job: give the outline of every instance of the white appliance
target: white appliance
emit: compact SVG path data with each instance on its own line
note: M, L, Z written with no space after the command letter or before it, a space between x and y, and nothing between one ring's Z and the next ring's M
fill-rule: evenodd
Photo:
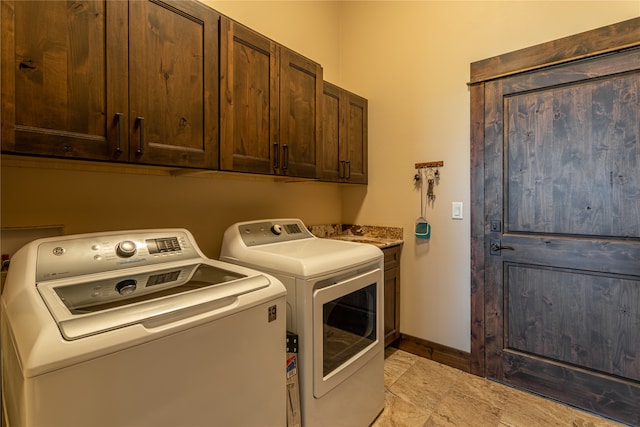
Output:
M264 273L206 258L196 245L193 236L184 228L87 234L40 239L26 245L13 256L1 301L2 389L5 427L54 426L137 426L283 426L286 422L285 288L277 279Z
M298 335L302 425L306 427L323 426L369 426L384 408L383 301L383 255L380 249L371 245L315 238L299 219L276 219L236 223L225 231L220 260L261 270L277 277L287 288L287 329Z

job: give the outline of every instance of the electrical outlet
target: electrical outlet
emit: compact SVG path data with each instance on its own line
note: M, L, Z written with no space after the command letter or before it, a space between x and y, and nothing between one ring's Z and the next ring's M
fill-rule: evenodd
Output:
M452 202L452 219L463 219L463 202Z

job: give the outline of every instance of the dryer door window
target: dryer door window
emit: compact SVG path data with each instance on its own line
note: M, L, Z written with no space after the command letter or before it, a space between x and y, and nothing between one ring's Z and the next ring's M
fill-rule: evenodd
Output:
M323 377L329 375L350 359L376 341L376 283L367 286L323 304Z

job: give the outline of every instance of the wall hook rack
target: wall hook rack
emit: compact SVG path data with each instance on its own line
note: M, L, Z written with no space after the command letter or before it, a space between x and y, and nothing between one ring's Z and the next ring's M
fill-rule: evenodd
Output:
M427 197L429 201L433 202L435 201L434 184L437 184L440 178L439 168L444 166L444 161L433 161L435 162L416 163L415 166L419 173L415 175L414 179L417 183L421 180L422 174L421 169L427 169L426 173L427 185ZM435 171L432 170L435 168Z
M417 163L415 165L415 169L432 168L436 168L445 166L443 161L433 161L435 162L431 162Z

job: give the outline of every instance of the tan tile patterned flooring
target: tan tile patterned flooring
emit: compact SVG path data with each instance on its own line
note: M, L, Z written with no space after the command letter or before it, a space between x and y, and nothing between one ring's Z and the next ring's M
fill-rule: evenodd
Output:
M585 427L613 427L622 425L611 421L538 396L496 383L394 348L387 348L385 355L384 377L385 381L385 408L371 427L430 427L435 426L494 427L535 427L562 426Z

